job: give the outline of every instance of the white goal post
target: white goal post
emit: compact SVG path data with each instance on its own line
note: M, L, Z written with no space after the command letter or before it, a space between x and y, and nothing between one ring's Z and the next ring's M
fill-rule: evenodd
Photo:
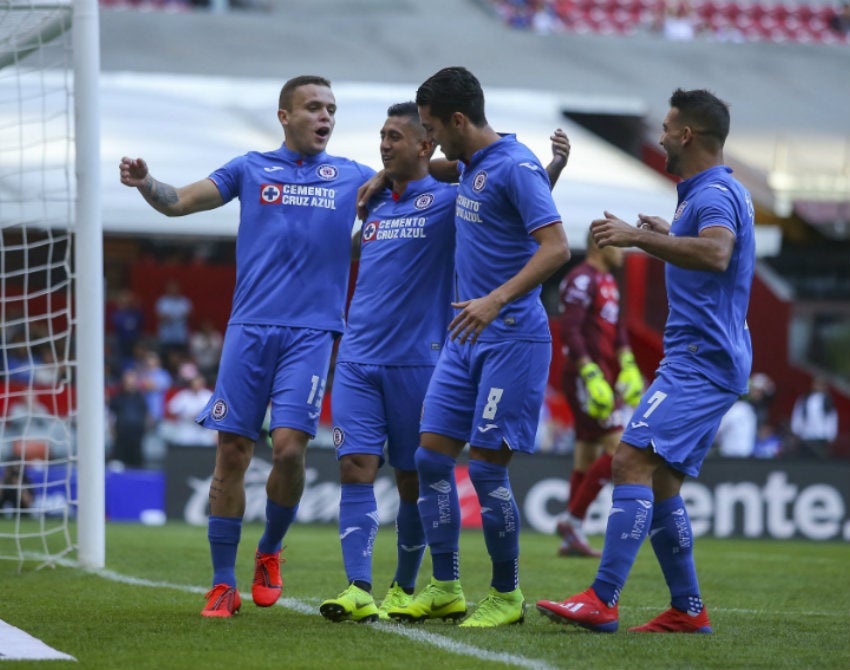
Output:
M0 273L0 468L5 476L0 488L0 558L49 565L76 552L76 563L96 569L105 565L105 545L103 248L100 206L99 31L97 0L0 0Z

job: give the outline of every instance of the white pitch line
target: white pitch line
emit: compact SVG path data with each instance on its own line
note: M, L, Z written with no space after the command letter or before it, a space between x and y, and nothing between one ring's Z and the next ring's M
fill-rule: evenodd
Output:
M482 659L533 670L556 670L555 666L550 665L544 661L511 654L494 652L448 638L439 634L413 627L387 623L376 623L371 625L373 629L383 632L396 634L414 641L429 645L454 654ZM131 577L109 570L92 570L91 573L112 581L131 585L156 588L167 588L189 593L204 593L209 589ZM301 614L311 615L317 612L316 606L293 598L282 598L277 605ZM74 563L68 562L68 566L77 567Z
M0 661L11 660L64 660L77 661L74 657L57 650L49 646L42 641L0 619Z

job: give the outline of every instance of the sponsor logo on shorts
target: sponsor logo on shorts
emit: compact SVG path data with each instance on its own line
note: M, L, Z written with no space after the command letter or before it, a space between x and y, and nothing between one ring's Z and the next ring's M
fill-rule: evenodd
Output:
M332 433L333 443L335 448L340 448L343 443L345 438L343 430L337 426L334 426Z
M217 399L213 405L212 409L211 414L212 419L216 421L220 421L224 419L228 412L228 407L226 403L223 399Z

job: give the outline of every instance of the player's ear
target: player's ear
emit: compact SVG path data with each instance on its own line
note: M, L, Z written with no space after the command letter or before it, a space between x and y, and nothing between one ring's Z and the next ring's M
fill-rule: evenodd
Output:
M281 125L285 127L288 123L288 111L284 109L278 109L277 114L278 119Z

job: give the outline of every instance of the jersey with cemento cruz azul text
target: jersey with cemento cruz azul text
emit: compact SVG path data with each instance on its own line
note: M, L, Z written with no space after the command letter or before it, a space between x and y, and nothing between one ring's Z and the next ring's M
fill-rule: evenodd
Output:
M732 170L725 166L714 166L678 184L678 205L670 230L670 235L696 237L704 229L720 225L732 231L736 237L730 263L723 272L685 269L667 262L665 271L669 311L664 333L664 361L677 361L696 369L722 388L739 393L746 393L752 361L752 344L746 321L755 262L754 209L749 192L731 176Z
M361 253L358 274L345 332L341 341L337 361L402 366L434 365L441 349L452 313L451 304L454 269L452 260L454 251L454 212L457 186L439 182L428 176L420 180L411 182L397 199L389 189L374 197L361 232Z
M458 283L457 301L462 301L484 297L518 273L538 249L538 244L531 234L536 230L561 220L551 195L548 175L533 153L511 133L473 154L469 165L462 165L456 208L456 264ZM498 341L508 339L519 339L533 341L550 341L547 315L540 299L541 286L538 286L504 307L479 336L479 341Z
M210 175L226 202L238 197L242 206L236 245L237 273L230 324L280 325L343 332L350 262L352 228L356 215L356 191L375 171L367 166L323 152L305 157L282 146L278 150L264 153L252 152L233 159Z

